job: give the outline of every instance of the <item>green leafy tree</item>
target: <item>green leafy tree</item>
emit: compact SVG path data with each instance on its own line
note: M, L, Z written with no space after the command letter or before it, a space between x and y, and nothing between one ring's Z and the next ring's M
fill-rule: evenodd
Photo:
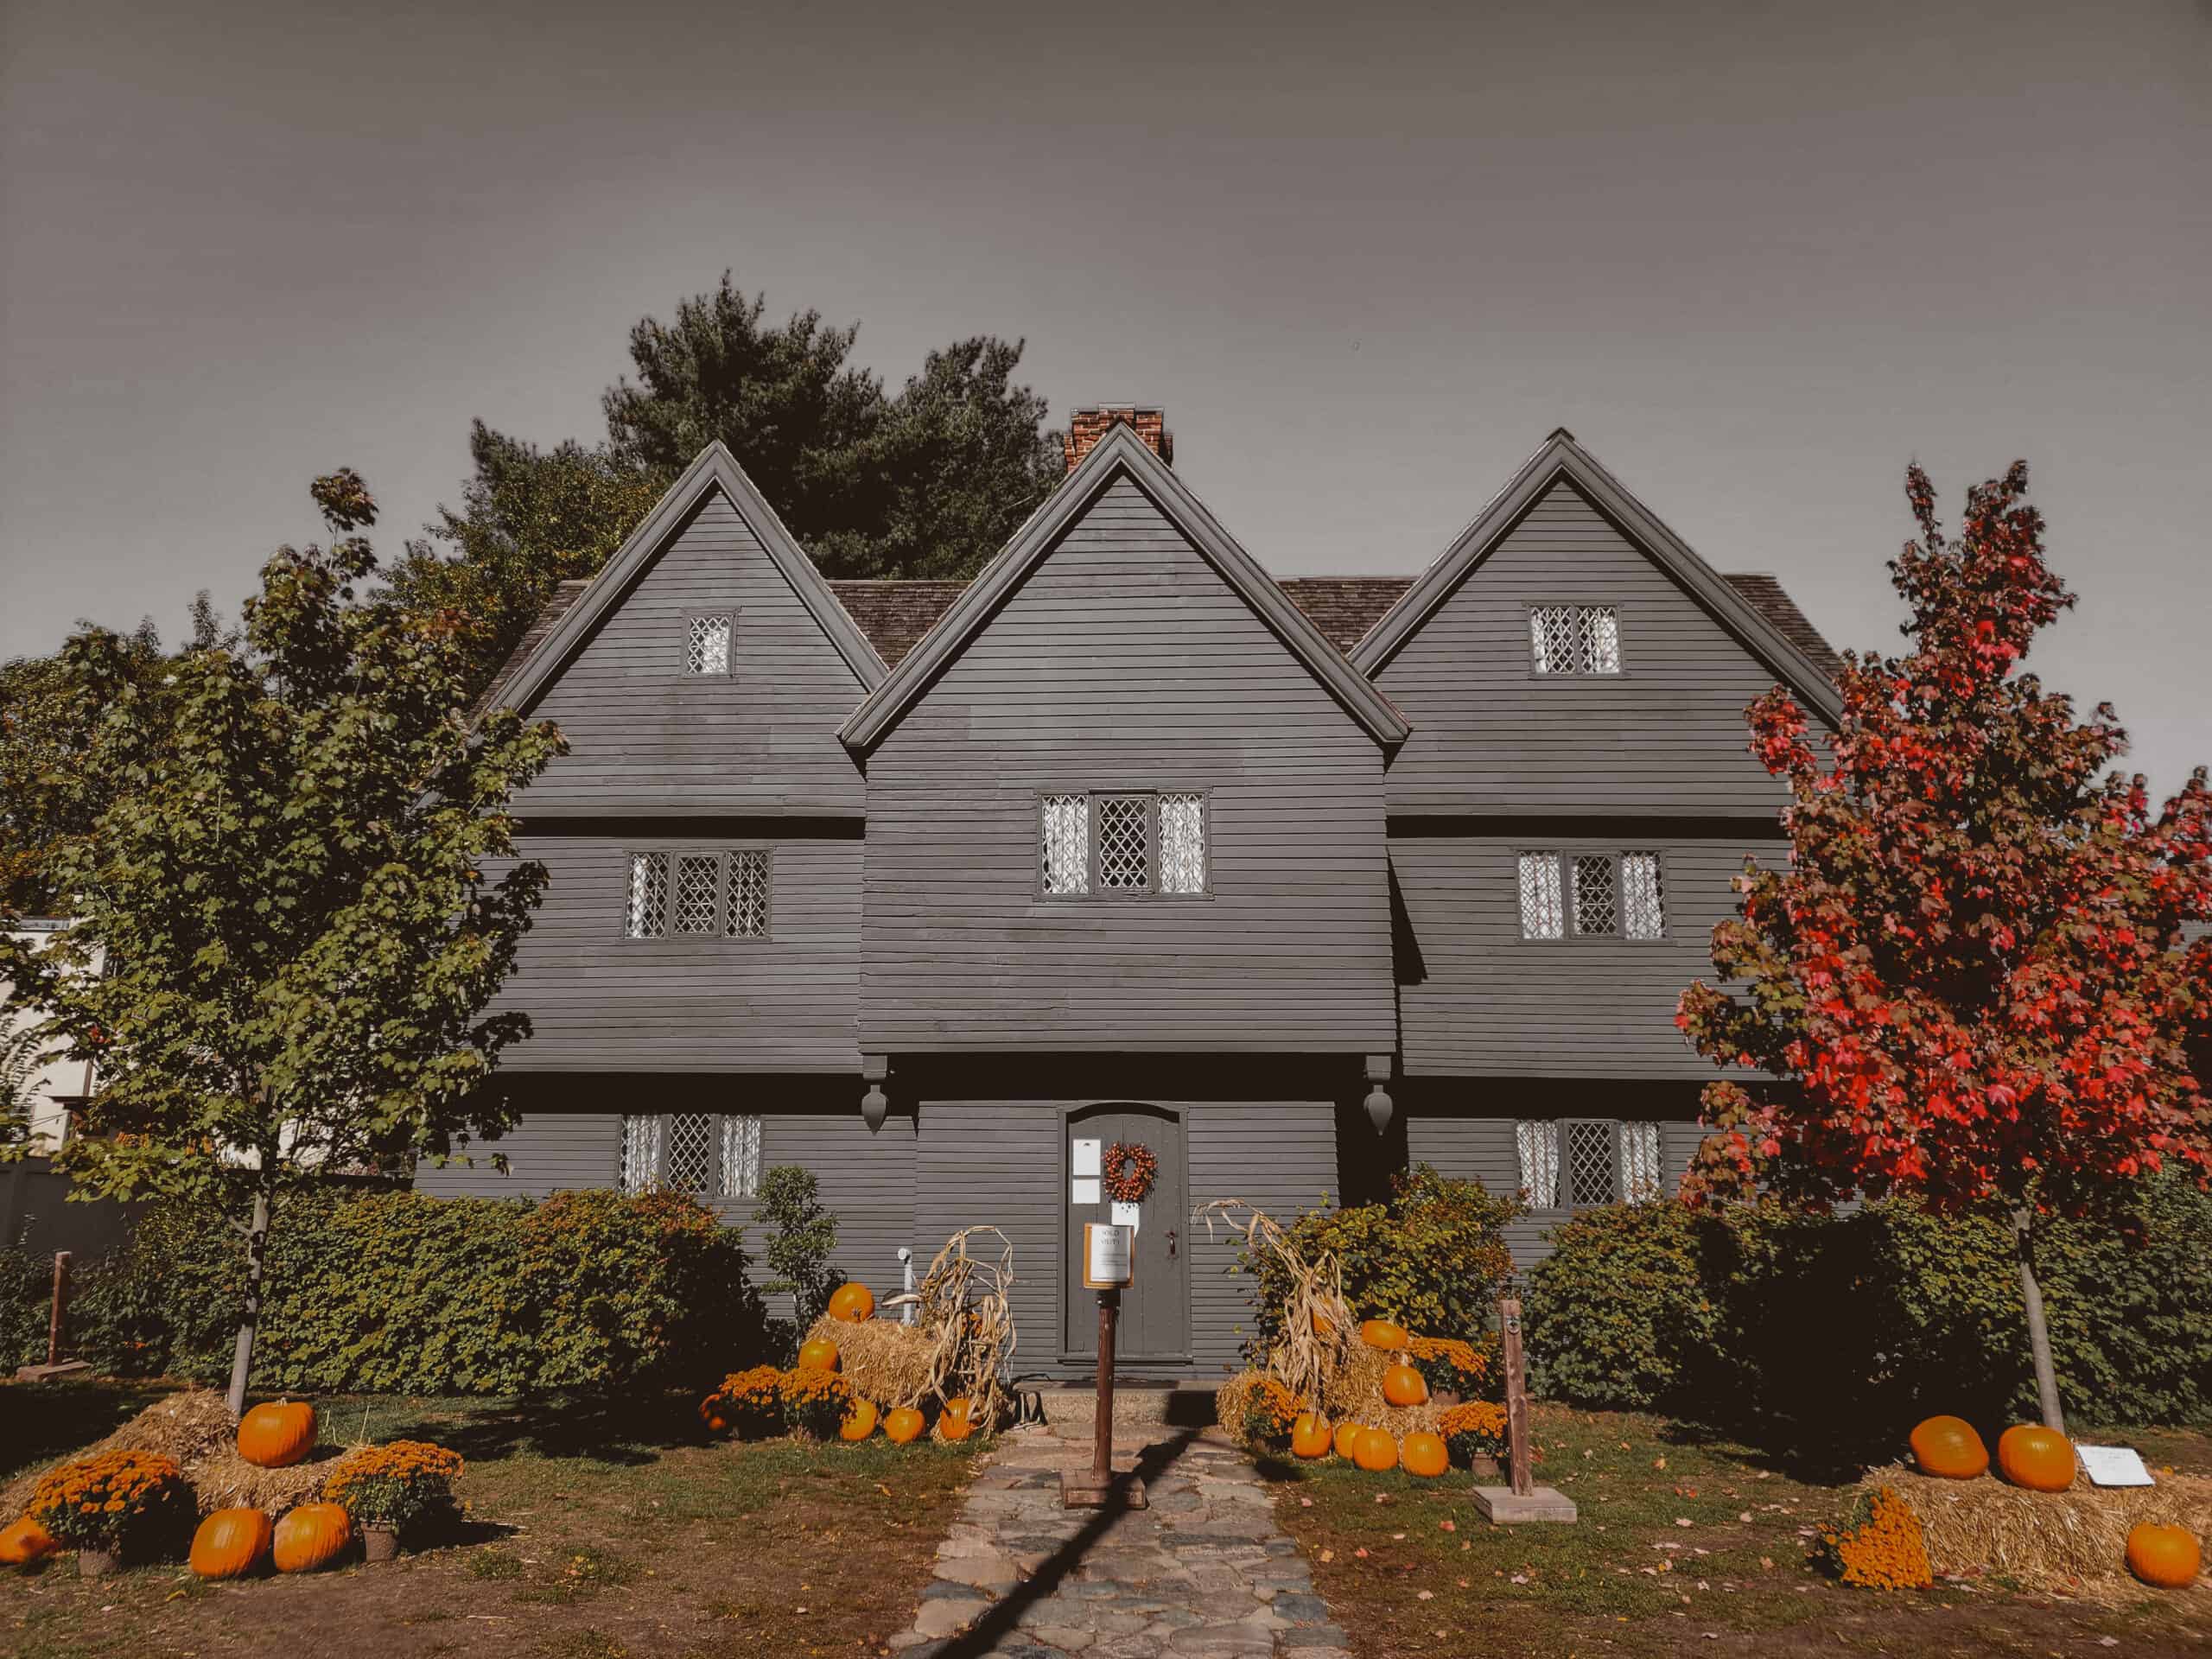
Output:
M1746 867L1738 917L1713 931L1713 963L1727 986L1692 985L1677 1019L1701 1054L1758 1080L1714 1082L1703 1094L1709 1137L1688 1187L1694 1196L1758 1188L1799 1201L1916 1193L1940 1214L1993 1209L2008 1218L2041 1410L2052 1427L2063 1423L2037 1262L2037 1236L2052 1217L2125 1217L2161 1168L2202 1183L2212 1168L2206 1099L2192 1065L2212 1025L2212 936L2189 937L2189 925L2212 919L2212 798L2202 767L2155 814L2143 779L2105 771L2126 742L2108 705L2080 721L2070 702L2017 670L2035 637L2075 601L2044 559L2042 516L2025 502L2026 467L1972 489L1956 540L1941 531L1926 474L1912 467L1906 494L1922 533L1890 568L1911 613L1907 656L1846 659L1842 717L1825 760L1814 751L1802 709L1780 688L1751 707L1751 749L1790 789L1787 868Z
M518 1011L485 1015L545 885L543 866L518 861L494 880L486 865L513 857L511 797L563 749L558 730L496 714L472 732L457 711L455 642L394 608L355 599L375 560L358 531L373 523L376 507L357 475L340 471L313 488L334 538L327 548L281 549L264 566L238 650L214 644L177 658L158 698L127 685L108 702L78 764L106 802L89 832L58 847L53 877L75 922L42 950L20 942L0 946L0 969L73 1058L98 1062L97 1090L56 1161L90 1197L174 1196L218 1208L245 1236L245 1267L229 1402L240 1410L251 1370L270 1229L287 1195L349 1173L447 1153L456 1135L494 1134L513 1120L492 1077L501 1051L529 1029Z
M837 1245L838 1228L835 1216L819 1203L817 1179L812 1172L798 1166L776 1166L765 1172L760 1181L758 1220L766 1230L766 1259L776 1278L761 1287L769 1294L791 1294L794 1300L794 1338L811 1326L826 1311L832 1294L844 1281L831 1260Z

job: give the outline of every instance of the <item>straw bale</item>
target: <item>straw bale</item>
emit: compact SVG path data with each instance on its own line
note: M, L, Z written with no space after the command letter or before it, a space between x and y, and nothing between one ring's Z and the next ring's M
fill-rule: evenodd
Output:
M276 1519L299 1504L318 1499L324 1482L344 1454L344 1448L320 1445L302 1462L282 1468L265 1468L251 1464L238 1453L233 1444L219 1444L184 1467L185 1476L194 1489L199 1512L204 1516L226 1507L260 1507Z
M2005 1577L2033 1589L2106 1600L2129 1600L2148 1592L2126 1573L2124 1542L2131 1528L2142 1522L2182 1524L2202 1537L2212 1533L2212 1477L2164 1473L2148 1488L2099 1488L2078 1473L2073 1488L2060 1493L2031 1492L1990 1476L1965 1481L1932 1478L1899 1462L1868 1471L1858 1489L1869 1496L1885 1485L1895 1491L1921 1521L1932 1570L1941 1577ZM2212 1600L2212 1588L2191 1592Z
M930 1391L934 1374L935 1341L920 1328L879 1318L855 1323L823 1316L807 1333L807 1339L823 1338L834 1343L839 1351L841 1371L856 1395L887 1411L902 1407L919 1407Z
M1386 1429L1399 1438L1414 1432L1436 1433L1444 1408L1433 1396L1420 1405L1404 1408L1389 1403L1383 1395L1383 1375L1403 1356L1361 1345L1337 1366L1324 1387L1324 1414L1332 1424L1348 1421Z

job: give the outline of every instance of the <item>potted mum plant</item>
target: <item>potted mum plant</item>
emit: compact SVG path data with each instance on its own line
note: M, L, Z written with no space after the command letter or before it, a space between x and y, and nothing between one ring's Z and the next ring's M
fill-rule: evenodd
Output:
M427 1442L403 1440L353 1450L343 1458L324 1484L324 1498L343 1506L361 1534L365 1560L372 1563L388 1561L395 1558L402 1535L452 1517L458 1509L450 1482L463 1471L463 1459L454 1452Z
M143 1450L119 1449L103 1452L53 1469L38 1482L28 1512L59 1545L77 1550L79 1573L90 1578L114 1572L125 1554L150 1553L183 1530L193 1516L194 1501L178 1464L167 1455Z

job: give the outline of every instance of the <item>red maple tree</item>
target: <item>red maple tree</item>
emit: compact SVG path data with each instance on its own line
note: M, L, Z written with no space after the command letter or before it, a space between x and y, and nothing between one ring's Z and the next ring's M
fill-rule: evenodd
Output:
M1939 530L1929 479L1914 466L1906 493L1921 532L1889 569L1911 613L1910 655L1844 658L1840 726L1816 755L1803 709L1779 687L1749 709L1752 752L1789 787L1788 868L1746 864L1738 917L1715 928L1712 958L1726 988L1696 982L1681 997L1676 1022L1709 1059L1757 1078L1709 1084L1702 1096L1709 1135L1683 1189L1692 1201L1757 1190L1803 1203L1914 1192L1941 1211L1996 1206L2011 1216L2041 1409L2052 1427L2063 1426L2034 1258L2040 1217L2115 1213L2133 1184L2176 1167L2204 1182L2212 1161L2202 1071L2212 1028L2212 939L2183 925L2212 918L2212 799L2202 766L2154 817L2143 779L2105 771L2126 744L2108 704L2088 721L2018 667L2034 637L2075 600L2044 561L2042 515L2026 504L2023 462L1973 490L1955 541Z

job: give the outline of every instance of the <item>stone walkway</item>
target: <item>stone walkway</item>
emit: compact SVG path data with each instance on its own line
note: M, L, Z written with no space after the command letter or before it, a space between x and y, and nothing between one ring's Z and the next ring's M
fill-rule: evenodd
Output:
M1268 1497L1247 1459L1216 1431L1132 1423L1117 1426L1114 1468L1140 1470L1151 1505L1135 1513L1061 1509L1060 1471L1089 1467L1091 1446L1088 1423L1024 1427L1002 1436L944 1542L912 1629L890 1639L898 1659L1349 1659L1345 1634L1332 1623L1296 1546L1274 1523Z

